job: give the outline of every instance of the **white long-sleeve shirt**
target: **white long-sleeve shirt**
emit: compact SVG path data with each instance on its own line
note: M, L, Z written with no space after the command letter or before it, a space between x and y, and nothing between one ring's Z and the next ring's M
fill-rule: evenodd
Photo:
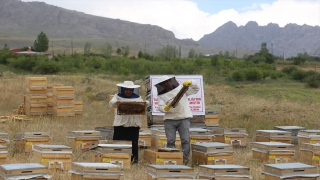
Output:
M132 127L140 127L142 126L142 122L141 115L118 115L115 109L115 114L113 126L117 126ZM138 98L125 98L119 97L116 93L113 98L109 101L109 106L112 107L117 107L117 102L145 102L149 105L149 101L146 101L142 100L141 96Z
M196 94L200 89L199 85L195 82L197 81L192 80L192 84L189 87L189 88L179 101L175 108L171 107L169 111L165 111L164 108L165 105L169 105L178 93L182 88L182 85L180 85L174 89L164 94L158 95L158 105L159 111L165 113L164 117L164 121L165 119L178 120L182 119L191 118L193 117L191 110L189 106L188 98L187 96L194 94Z

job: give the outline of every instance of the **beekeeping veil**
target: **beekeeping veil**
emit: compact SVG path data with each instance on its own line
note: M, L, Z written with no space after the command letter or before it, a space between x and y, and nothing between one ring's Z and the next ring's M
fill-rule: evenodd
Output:
M164 75L158 78L158 83L154 85L156 86L158 95L164 94L165 93L169 91L165 89L161 84L163 82L167 81L167 80L171 81L173 88L174 89L179 86L179 84L174 76L172 77L166 76L168 75Z
M133 89L133 91L132 96L128 97L125 97L126 98L136 98L140 97L140 85L133 85L135 84L131 81L125 81L121 84L117 84L118 88L118 96L123 97L124 97L124 91L126 90L124 89L130 88L128 89Z

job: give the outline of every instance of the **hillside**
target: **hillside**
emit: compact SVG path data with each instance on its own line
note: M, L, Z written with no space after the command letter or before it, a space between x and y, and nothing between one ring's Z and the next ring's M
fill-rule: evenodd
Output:
M259 26L256 22L252 21L248 22L245 26L241 26L237 27L237 25L230 21L220 27L215 31L210 34L206 35L198 41L200 45L212 48L219 48L230 49L234 50L236 47L244 49L259 50L261 43L266 42L268 46L269 51L276 55L283 55L284 52L285 57L295 56L299 53L303 53L306 52L310 55L316 55L320 56L320 27L318 26L313 27L306 25L300 26L296 24L288 24L282 28L278 24L270 23L266 26Z

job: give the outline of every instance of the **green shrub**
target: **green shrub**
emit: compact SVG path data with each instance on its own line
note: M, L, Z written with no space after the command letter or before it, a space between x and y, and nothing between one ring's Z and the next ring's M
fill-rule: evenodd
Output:
M236 81L244 81L245 79L245 75L243 71L237 71L232 74L232 79Z
M284 68L283 67L282 72L287 74L291 74L291 72L296 70L298 69L294 66L289 66Z
M256 68L249 68L251 69L247 69L245 72L245 76L246 80L251 81L257 81L262 79L263 75L263 73L259 70Z
M306 73L302 70L295 70L291 72L290 75L294 80L301 81L302 83L302 80L306 77Z
M59 72L60 70L60 68L58 64L53 61L43 61L38 64L38 65L33 68L33 72L37 74L55 74Z
M320 75L318 74L313 76L308 77L306 81L307 85L308 86L314 88L319 88L320 84Z

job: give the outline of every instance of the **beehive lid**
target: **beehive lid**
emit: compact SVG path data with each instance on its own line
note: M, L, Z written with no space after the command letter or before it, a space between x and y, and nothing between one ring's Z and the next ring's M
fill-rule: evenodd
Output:
M190 135L212 135L212 134L211 130L200 128L191 128L189 129Z
M275 128L274 126L275 130L282 130L286 131L301 130L305 130L306 128L305 127L295 126L275 126Z
M87 136L100 136L101 134L101 132L100 131L92 130L75 130L71 131L68 131L68 136L71 137Z
M6 178L17 179L31 179L31 177L51 177L49 176L48 175L48 171L47 167L38 163L23 163L19 164L4 164L0 165L1 176Z
M98 147L107 148L116 148L127 149L131 149L132 147L132 145L126 144L98 144Z
M148 164L148 167L150 167L157 170L193 170L193 168L187 166L181 165L156 165Z
M151 132L139 132L139 136L151 136Z
M203 142L198 142L194 144L191 144L192 148L192 150L205 153L217 153L228 152L233 153L233 146L230 144L215 142L211 142L207 143Z
M21 140L31 138L51 138L48 132L24 132L22 133L18 133L14 135L14 139L17 140Z
M152 165L148 164L147 169L147 173L154 177L164 178L173 177L179 177L179 179L184 178L194 178L194 172L193 168L187 166L181 165Z
M104 144L125 144L132 145L132 142L131 141L117 140L98 140L90 143L91 145L92 146L88 149L94 149L98 147L99 145Z
M100 174L103 176L118 175L116 176L122 175L121 171L121 167L110 163L94 163L78 162L74 162L73 161L71 170L69 170L69 173L82 174L80 175L89 174Z
M227 129L228 128L224 129L212 129L212 134L216 135L217 133L217 135L234 134L243 134L247 135L246 133L246 129L244 128L231 128Z
M62 153L71 152L72 154L72 148L68 146L62 145L48 145L40 144L36 144L33 146L33 150L44 152L48 152L57 153L61 152Z
M273 137L291 137L291 132L278 130L256 130L256 136L260 136Z
M284 163L280 164L267 164L263 165L265 166L263 173L265 174L269 174L271 175L280 177L281 179L293 177L318 177L319 175L317 171L317 168L314 166L309 165L300 163Z
M320 143L313 144L307 143L302 143L300 147L300 149L303 149L313 151L320 151Z
M320 130L301 130L298 132L298 136L312 136L316 137L320 136Z
M202 175L206 177L214 178L218 176L221 177L244 177L251 178L250 172L250 168L243 166L236 165L232 164L225 164L223 165L199 165L199 175Z
M295 145L286 143L278 142L254 142L252 145L252 149L254 150L255 148L268 150L271 151L294 151L295 149L294 150L294 146Z

